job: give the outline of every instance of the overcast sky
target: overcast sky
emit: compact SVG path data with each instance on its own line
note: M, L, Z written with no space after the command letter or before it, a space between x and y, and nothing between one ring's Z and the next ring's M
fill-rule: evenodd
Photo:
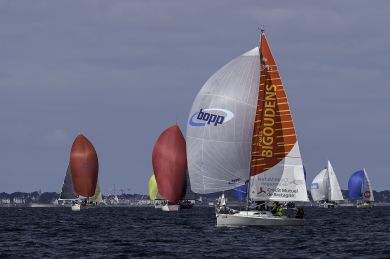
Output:
M348 177L356 170L366 167L375 190L390 189L389 151L390 141L390 36L388 27L390 23L390 1L235 1L146 1L32 1L0 0L0 192L29 191L60 191L68 162L71 145L78 132L83 132L93 143L98 153L100 166L99 179L104 193L111 193L115 184L117 192L146 193L148 180L152 172L151 153L155 140L164 129L177 122L185 133L188 113L196 94L208 78L227 62L257 45L259 38L258 26L264 25L269 43L277 62L290 102L309 183L326 164L327 158L331 161L342 188L347 189Z

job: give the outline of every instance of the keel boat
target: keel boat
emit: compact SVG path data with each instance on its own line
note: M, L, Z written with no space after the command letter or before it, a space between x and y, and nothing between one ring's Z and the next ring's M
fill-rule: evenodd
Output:
M286 93L283 86L276 63L273 57L263 30L261 34L260 46L247 52L228 63L212 76L204 85L199 92L194 101L189 115L187 129L187 158L192 192L200 194L217 193L236 188L244 184L248 184L247 206L245 211L237 211L225 208L222 204L217 204L216 214L217 226L247 226L251 225L268 226L303 225L303 209L298 209L298 214L288 217L281 212L275 213L251 209L253 203L260 204L274 202L275 206L283 202L308 202L303 166L295 129Z
M180 206L179 204L186 182L185 182L187 166L186 151L186 146L184 137L178 125L173 125L161 133L157 140L153 149L152 157L152 161L156 184L157 184L158 195L163 199L159 205L163 211L178 211Z
M96 205L97 202L102 200L101 197L100 189L97 184L98 178L98 159L96 151L93 145L83 134L79 134L73 142L70 155L70 172L74 191L78 198L77 200L72 202L72 210L77 211L84 207L84 208L91 205Z
M373 207L374 197L370 180L369 181L368 175L365 169L356 172L351 175L348 182L348 189L349 197L350 201L356 201L356 204L357 208L369 208Z
M330 161L327 162L327 167L320 172L314 179L311 185L311 193L313 201L317 202L319 207L328 208L333 208L337 206L339 201L344 201L343 197L337 178Z

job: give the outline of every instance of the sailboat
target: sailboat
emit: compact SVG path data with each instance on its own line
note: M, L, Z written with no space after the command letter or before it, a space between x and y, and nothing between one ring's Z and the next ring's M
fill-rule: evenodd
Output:
M90 198L94 196L96 191L98 176L98 159L96 151L91 142L83 135L79 134L74 141L72 145L70 156L70 172L71 174L74 192L78 195L78 201L72 204L72 210L77 211L81 209L81 206L85 207L87 204L91 204Z
M344 200L342 194L338 181L330 161L327 161L327 168L323 169L314 179L311 185L311 194L314 202L318 202L319 207L329 208L333 208L337 206L337 202Z
M348 184L349 199L352 201L357 201L357 208L368 208L373 207L374 197L370 180L369 181L368 175L365 169L353 173L349 179Z
M173 125L161 133L156 142L152 154L152 161L154 173L156 180L159 194L165 201L162 207L162 211L178 211L180 207L179 202L185 186L185 179L187 166L186 153L186 146L184 137L179 128L178 125Z
M60 205L64 206L71 205L77 201L78 200L78 196L75 192L73 186L72 177L70 171L70 165L68 165L64 180L61 191L58 201ZM94 196L91 197L91 202L94 204L98 204L103 203L102 195L100 189L99 183L97 183Z
M228 63L208 79L194 100L189 116L187 130L187 159L192 191L199 194L215 193L233 189L248 182L247 206L245 210L237 212L227 209L220 203L216 210L217 226L274 225L303 225L303 209L298 209L299 213L295 216L288 217L282 213L275 215L270 211L260 211L251 209L251 203L259 203L274 202L274 206L279 206L279 202L285 202L308 201L303 166L296 134L286 94L274 59L269 48L264 31L261 31L261 45L247 52Z

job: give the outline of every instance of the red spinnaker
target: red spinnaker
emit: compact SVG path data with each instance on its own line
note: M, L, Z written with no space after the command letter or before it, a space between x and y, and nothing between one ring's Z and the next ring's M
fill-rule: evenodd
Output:
M91 142L83 135L79 134L74 141L71 149L70 158L70 164L72 179L74 190L77 194L86 197L90 197L94 195L98 178L98 159L96 151Z
M186 145L184 137L177 124L167 129L159 136L153 149L152 158L152 162L158 188L158 191L161 196L172 203L178 203L182 194L185 184L186 171L187 167L186 149Z

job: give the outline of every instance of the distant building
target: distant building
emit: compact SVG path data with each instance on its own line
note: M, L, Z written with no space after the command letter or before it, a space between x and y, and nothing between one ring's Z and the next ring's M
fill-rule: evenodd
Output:
M24 198L22 198L14 197L13 200L13 204L25 204L26 203Z
M10 204L11 202L12 201L8 198L3 198L1 199L0 200L0 204Z

